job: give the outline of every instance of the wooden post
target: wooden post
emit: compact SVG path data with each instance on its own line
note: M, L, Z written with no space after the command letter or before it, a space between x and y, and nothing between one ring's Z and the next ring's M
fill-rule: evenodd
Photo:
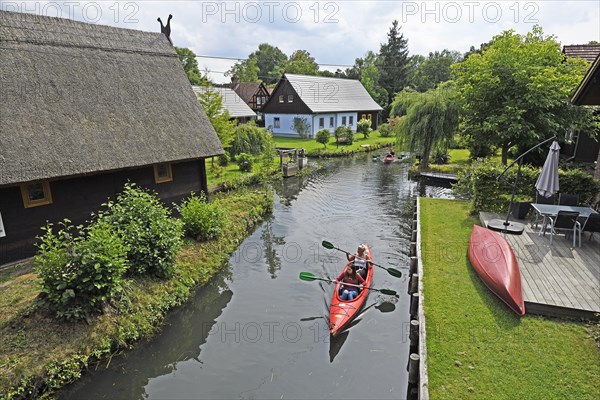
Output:
M417 220L413 220L412 227L412 231L417 231Z
M411 342L411 345L416 344L418 344L419 336L419 321L415 319L411 319L410 323L410 327L409 338Z
M418 261L417 257L415 256L411 256L410 259L409 270L410 274L412 274L417 273Z
M409 384L414 384L418 383L419 375L419 362L420 358L418 354L412 353L414 354L410 354L409 359L409 369L408 367L409 376L408 378Z
M417 292L418 293L414 293L411 295L410 308L410 314L412 318L417 319L418 317L418 311L419 297L419 293Z
M409 256L416 256L416 242L410 242L410 247Z
M409 292L407 293L411 294L416 293L418 290L418 274L414 273L410 275L411 276L409 284Z
M417 231L415 230L416 231L412 231L411 240L412 242L416 242L417 236Z

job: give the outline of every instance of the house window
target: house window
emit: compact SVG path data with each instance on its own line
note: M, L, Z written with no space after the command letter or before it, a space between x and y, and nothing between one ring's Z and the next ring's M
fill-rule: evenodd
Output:
M353 124L353 116L349 116L349 126L352 126Z
M263 97L261 96L257 96L256 99L256 104L258 105L262 105L263 101Z
M294 97L293 94L289 94L291 95L288 95L288 102L291 103L294 101Z
M322 117L320 118L319 119L319 128L324 128L324 118Z
M27 208L50 204L52 203L52 199L49 182L47 180L42 182L37 182L22 184L20 186L24 207Z
M329 125L330 127L334 127L334 117L330 117L329 121Z
M361 119L366 119L370 121L371 121L372 117L372 115L370 114L362 114Z
M284 95L279 95L279 99L278 97L279 103L284 103Z
M280 128L280 119L279 117L275 117L274 120L274 128Z
M342 125L346 126L346 116L343 116L342 119Z
M159 184L162 183L169 182L173 181L171 164L167 163L160 164L154 165L154 171L155 183Z

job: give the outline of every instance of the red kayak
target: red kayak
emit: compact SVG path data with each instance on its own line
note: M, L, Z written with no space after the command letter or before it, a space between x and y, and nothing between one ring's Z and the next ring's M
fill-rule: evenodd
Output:
M359 312L368 296L369 289L362 289L357 297L350 301L340 299L340 293L341 283L336 283L334 292L330 306L330 331L333 336L335 336L341 332L353 319ZM365 280L366 286L371 286L373 278L373 266L368 267L367 276ZM366 248L365 253L372 259L370 248L367 244L363 244Z
M392 163L396 158L395 156L391 156L387 155L383 158L383 162L386 164Z
M514 253L509 244L504 237L495 232L475 224L469 241L469 249L468 253L471 264L485 285L510 308L519 316L525 315L525 308L522 290L520 269Z

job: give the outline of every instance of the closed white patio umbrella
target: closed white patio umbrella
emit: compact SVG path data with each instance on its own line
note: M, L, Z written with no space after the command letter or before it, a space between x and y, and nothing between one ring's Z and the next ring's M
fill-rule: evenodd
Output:
M559 191L559 187L558 164L560 147L556 141L554 141L551 146L540 175L535 186L539 194L545 197L550 197Z

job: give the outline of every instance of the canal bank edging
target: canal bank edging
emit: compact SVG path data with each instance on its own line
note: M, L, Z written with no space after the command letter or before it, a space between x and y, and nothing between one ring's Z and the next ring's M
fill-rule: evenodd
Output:
M421 253L420 222L420 201L418 195L414 201L414 210L412 226L410 249L410 259L409 272L410 276L408 288L408 292L410 296L410 330L409 334L410 346L410 353L407 367L408 371L408 389L407 398L410 400L429 400L427 364L426 333L425 319L423 307L423 271Z

